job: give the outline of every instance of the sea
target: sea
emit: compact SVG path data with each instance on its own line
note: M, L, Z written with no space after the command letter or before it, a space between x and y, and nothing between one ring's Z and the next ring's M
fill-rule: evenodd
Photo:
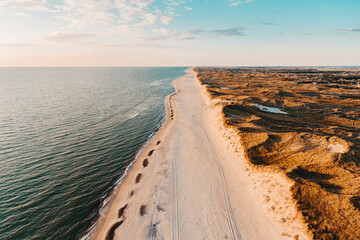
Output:
M40 68L0 68L0 239L54 240L81 239L96 222L103 207L108 201L112 191L120 182L128 167L142 148L160 127L165 118L165 97L174 91L171 82L185 74L186 67L136 67L132 68L122 67L68 67Z

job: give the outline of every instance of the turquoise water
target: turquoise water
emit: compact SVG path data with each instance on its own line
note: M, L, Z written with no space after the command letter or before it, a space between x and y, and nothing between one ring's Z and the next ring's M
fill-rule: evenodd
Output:
M139 150L153 132L158 129L164 117L164 98L174 90L169 82L183 75L186 68L0 68L0 239L77 239L89 228L96 219L104 200L116 181L120 178Z

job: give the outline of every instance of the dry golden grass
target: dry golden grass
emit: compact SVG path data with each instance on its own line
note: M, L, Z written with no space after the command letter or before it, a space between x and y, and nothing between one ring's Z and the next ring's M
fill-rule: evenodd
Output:
M223 114L226 125L236 128L248 159L256 168L272 168L283 171L293 183L292 189L293 197L297 204L297 208L301 211L315 239L360 239L360 180L360 90L359 86L360 72L328 71L323 71L312 69L252 68L233 69L217 68L196 68L197 77L207 88L212 97L228 103L223 109ZM280 109L289 114L281 114L260 110L259 105Z

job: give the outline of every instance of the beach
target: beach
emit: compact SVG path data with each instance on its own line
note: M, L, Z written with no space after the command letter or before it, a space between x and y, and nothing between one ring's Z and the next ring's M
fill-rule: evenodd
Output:
M147 141L161 127L165 114L165 98L175 90L170 82L184 75L187 67L171 68L129 68L123 67L109 68L105 67L93 68L0 68L2 91L0 121L0 150L1 154L0 183L0 239L55 239L80 239L99 216L99 211L109 199L108 195L116 187L124 172Z
M219 122L218 109L213 106L191 68L184 77L177 79L173 83L177 91L167 99L168 113L168 119L162 128L154 137L138 157L120 186L114 194L95 227L89 239L130 239L163 239L283 239L282 230L271 221L271 216L266 213L250 179L239 156L232 148L230 140L225 138L217 125Z
M1 0L0 86L0 239L75 240L180 240L325 240L360 239L360 89L359 0L339 1L300 1L225 0L221 1L165 0L56 0Z

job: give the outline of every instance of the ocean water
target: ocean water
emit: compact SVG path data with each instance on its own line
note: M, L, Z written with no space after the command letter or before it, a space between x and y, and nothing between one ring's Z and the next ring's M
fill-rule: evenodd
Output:
M102 68L0 68L0 239L78 239L93 223L109 192L120 178L141 147L160 126L165 114L164 98L174 90L170 83L175 79L184 75L185 68Z

